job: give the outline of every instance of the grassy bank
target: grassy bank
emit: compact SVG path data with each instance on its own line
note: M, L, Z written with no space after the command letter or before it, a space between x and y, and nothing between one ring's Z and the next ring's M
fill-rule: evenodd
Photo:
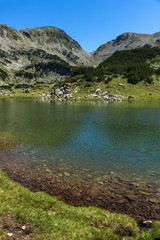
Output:
M89 239L120 239L142 239L146 240L157 239L160 234L160 222L156 222L153 229L148 231L144 229L143 231L138 229L137 223L131 218L125 215L110 213L104 210L92 207L87 208L73 207L59 201L55 198L42 192L34 193L16 183L11 181L3 171L0 171L0 239L39 239L44 240L57 239L84 239L82 240Z
M132 84L127 82L127 78L120 76L122 75L115 74L111 75L112 81L108 82L107 85L104 81L98 82L87 82L83 77L83 75L79 75L73 78L67 79L64 81L57 83L48 85L46 84L35 84L34 86L28 87L15 88L15 87L10 88L10 87L6 88L0 87L0 98L20 98L37 99L44 98L52 93L54 89L58 89L64 86L66 82L70 82L71 86L70 89L73 99L85 101L90 100L104 100L101 93L107 92L112 95L119 95L123 96L123 100L160 100L160 79L153 75L154 82L150 84L146 83L142 81L136 84ZM99 95L96 97L93 96L98 88L101 90Z
M63 82L60 82L56 84L47 85L43 84L38 84L33 87L27 88L16 88L10 89L10 92L3 94L3 90L0 90L0 98L18 98L39 99L48 97L51 92L55 89L62 87L68 80L71 84L70 90L74 100L91 101L105 101L101 95L101 94L94 98L94 94L97 89L101 89L101 93L108 92L108 94L119 95L123 96L122 100L148 100L160 100L160 79L153 75L154 82L150 84L146 83L142 81L136 84L131 84L127 82L127 78L125 78L120 75L116 74L111 76L113 80L106 84L103 81L99 82L88 82L84 79L82 75L79 75L73 78L67 79Z

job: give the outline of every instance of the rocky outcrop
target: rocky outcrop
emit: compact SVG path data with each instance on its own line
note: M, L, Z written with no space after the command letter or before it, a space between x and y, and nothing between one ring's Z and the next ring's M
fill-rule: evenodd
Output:
M122 101L122 99L125 98L121 95L115 95L109 94L108 90L103 92L101 89L96 89L94 93L89 94L83 97L80 97L76 98L74 94L77 93L77 89L72 89L72 85L69 83L65 83L64 86L60 87L61 88L56 88L49 94L42 94L39 96L43 99L48 100L63 101L67 101L71 99L74 101L86 100L88 99L93 100L108 101L110 102L115 101ZM80 91L80 88L79 89Z
M104 92L99 88L98 90L97 88L93 94L88 94L90 95L85 96L85 98L90 99L98 99L106 101L122 101L123 98L125 98L121 95L115 95L111 94L107 91L104 91Z
M73 98L72 93L71 95L71 91L70 87L71 89L71 84L69 83L65 83L63 87L59 88L53 90L50 95L51 99L57 99L61 98L65 99L69 99Z

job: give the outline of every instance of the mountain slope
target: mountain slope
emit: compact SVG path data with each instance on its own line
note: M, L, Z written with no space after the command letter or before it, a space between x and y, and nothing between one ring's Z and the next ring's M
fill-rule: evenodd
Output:
M57 81L61 81L65 77L71 74L71 66L74 66L80 63L84 63L87 66L90 62L90 58L89 54L83 51L80 45L63 31L57 28L53 27L46 27L31 29L26 29L18 31L4 24L0 24L0 85L13 84L33 84L37 82L50 83Z
M0 24L0 47L5 51L25 50L32 49L40 49L44 51L47 53L59 56L59 57L68 62L72 65L75 65L82 62L86 64L89 64L90 60L89 61L90 57L86 52L84 52L79 44L65 33L64 31L55 27L44 27L32 29L16 30L6 25L2 24Z
M160 47L160 33L156 33L152 35L147 34L125 33L119 36L115 39L99 47L96 51L89 54L84 51L79 44L69 36L62 30L55 27L42 27L31 29L16 30L4 24L0 24L0 86L11 84L17 85L22 84L27 84L32 85L39 82L46 83L55 83L64 80L66 76L70 76L73 68L80 65L89 66L96 66L107 59L117 51L128 50L134 49L138 47L148 46L155 47ZM101 70L97 72L101 75Z
M91 55L94 60L95 65L97 65L105 60L113 54L114 52L122 50L129 50L134 49L138 47L142 47L146 45L149 45L153 47L160 47L160 32L152 35L150 34L145 34L129 33L130 32L122 34L115 39L106 43L102 45L95 51L91 53Z

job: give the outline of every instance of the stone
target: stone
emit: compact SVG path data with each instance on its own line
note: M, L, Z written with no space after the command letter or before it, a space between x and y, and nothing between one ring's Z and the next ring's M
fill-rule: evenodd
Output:
M92 95L93 98L97 98L98 96L96 93Z
M153 198L151 198L148 200L152 203L158 203L158 200Z
M64 86L64 88L70 88L71 86L71 84L69 83L65 83Z
M102 93L102 96L104 96L108 95L108 91L106 91Z
M70 176L70 173L66 172L64 172L64 174L66 177Z
M153 221L149 220L145 221L144 221L141 223L142 227L148 228L152 228L153 226Z
M138 196L132 194L128 194L127 196L126 194L126 198L131 201L136 201L138 198Z
M95 94L99 94L101 91L101 89L96 89L95 92Z
M90 174L87 175L88 178L92 178L92 175Z
M71 92L71 90L69 89L65 89L64 94L70 94Z
M56 89L50 94L53 95L59 96L63 95L63 93L60 89Z
M100 191L99 186L97 185L93 185L93 186L90 191L91 196L93 197L97 197L99 195Z
M70 94L68 94L64 95L64 97L65 99L72 98L74 97Z
M30 89L23 89L23 93L29 93L30 91Z
M103 99L108 100L109 100L109 96L107 95L105 95L104 97L103 95Z
M91 198L87 197L86 199L87 201L91 201Z
M103 185L105 183L103 182L99 182L100 185Z
M129 98L127 99L131 99L136 97L132 95L127 97Z
M7 235L10 237L14 236L13 235L13 233L8 233Z
M1 92L0 93L4 95L7 95L11 93L9 90L1 90Z
M125 84L119 83L118 86L125 87Z

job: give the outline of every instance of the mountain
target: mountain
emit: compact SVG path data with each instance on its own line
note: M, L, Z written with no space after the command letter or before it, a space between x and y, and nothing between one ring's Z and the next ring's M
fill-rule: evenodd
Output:
M160 32L153 34L140 34L127 32L122 34L115 39L106 43L102 45L95 51L91 53L91 56L94 60L94 64L97 65L105 60L113 54L114 52L122 50L129 50L133 49L147 45L149 45L153 47L160 47Z
M0 47L3 47L4 52L5 51L14 51L19 50L23 51L24 50L26 51L30 49L39 49L44 51L47 53L59 56L59 57L68 62L72 65L77 65L75 64L80 63L89 64L90 60L90 55L84 51L82 49L78 42L75 41L62 30L55 27L41 27L33 29L29 29L29 28L22 30L16 30L6 25L2 24L0 24Z
M0 24L0 77L2 81L1 86L4 82L11 83L28 83L32 84L36 82L42 82L49 83L62 80L66 76L71 74L71 66L75 66L78 64L82 63L86 65L90 65L90 55L84 51L82 49L80 45L63 31L55 27L44 27L32 29L16 30L4 24Z
M70 76L74 68L79 65L90 66L97 66L118 51L129 50L145 46L160 47L160 33L151 34L147 34L125 33L119 36L114 40L108 42L99 47L96 51L89 53L85 52L78 43L69 36L62 30L55 27L42 27L31 29L16 30L4 24L0 24L0 86L11 84L17 85L22 84L28 84L32 85L36 83L54 83L63 80L66 76Z

